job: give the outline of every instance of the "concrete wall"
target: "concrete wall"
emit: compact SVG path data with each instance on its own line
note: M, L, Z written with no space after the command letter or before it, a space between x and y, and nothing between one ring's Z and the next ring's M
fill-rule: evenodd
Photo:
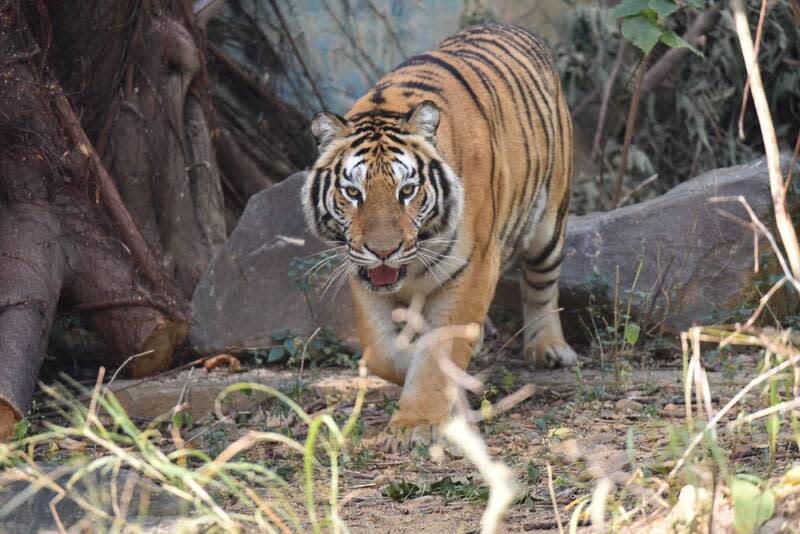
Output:
M275 2L282 14L292 40L296 46L322 98L317 97L295 54L291 43L269 0L240 0L240 6L257 21L262 31L287 63L287 73L269 81L282 97L309 115L323 107L341 114L382 75L407 58L431 48L443 39L462 28L484 20L494 20L522 25L542 36L554 45L566 36L565 15L574 8L563 0L281 0ZM247 62L235 48L229 48L230 52ZM250 64L256 72L264 67Z

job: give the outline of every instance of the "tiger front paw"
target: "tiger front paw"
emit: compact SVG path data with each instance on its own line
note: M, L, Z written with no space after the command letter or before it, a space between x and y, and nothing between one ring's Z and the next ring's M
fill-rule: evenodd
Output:
M533 364L535 368L574 367L577 363L577 355L573 349L563 340L548 342L529 345L524 348L524 357Z
M447 420L447 416L443 414L432 417L422 417L414 410L404 410L400 408L392 417L387 428L379 438L380 447L384 452L399 453L408 452L419 446L429 447L435 444L440 444L444 441L440 428Z

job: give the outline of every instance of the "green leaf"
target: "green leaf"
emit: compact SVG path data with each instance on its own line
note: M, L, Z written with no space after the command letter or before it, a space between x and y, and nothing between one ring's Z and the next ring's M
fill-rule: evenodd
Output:
M660 41L664 44L672 48L686 48L702 58L704 57L703 53L679 36L670 30L671 31L665 31L660 37Z
M536 465L529 461L527 465L527 477L529 482L533 484L538 484L541 480L541 470Z
M27 417L15 423L13 430L14 440L21 440L26 436L28 431L30 427L30 422Z
M286 339L283 343L284 346L288 353L293 355L296 351L297 349L294 338L289 338L291 339Z
M637 323L632 322L628 322L625 327L624 336L625 342L629 345L635 345L639 339L641 328Z
M642 13L648 6L648 0L623 0L618 4L616 5L612 11L612 15L615 19L625 17Z
M291 332L288 328L284 328L271 333L271 337L274 341L279 342L291 337Z
M657 43L664 32L656 23L643 14L626 17L622 23L622 34L645 53L649 53Z
M658 16L661 21L679 9L679 7L674 0L649 0L648 7L654 11Z
M393 481L383 488L382 491L383 495L388 497L396 501L401 502L426 494L425 490L416 484L402 480L398 481Z
M773 492L768 488L761 489L758 485L736 476L731 483L731 491L734 507L734 527L737 534L748 534L754 531L773 516L775 500Z
M284 357L286 353L285 348L282 346L276 347L271 348L267 356L267 363L276 363L281 361Z

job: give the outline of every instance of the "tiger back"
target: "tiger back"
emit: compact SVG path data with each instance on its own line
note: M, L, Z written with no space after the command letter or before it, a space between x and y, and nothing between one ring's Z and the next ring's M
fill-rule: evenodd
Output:
M389 425L393 430L433 428L448 418L451 406L444 393L446 379L435 360L436 344L400 349L394 341L397 330L391 319L392 308L409 304L415 296L424 298L423 316L430 328L484 322L500 273L521 258L521 290L525 328L522 352L535 365L573 365L577 357L564 340L557 311L559 273L571 186L572 140L570 116L549 49L531 33L514 26L490 24L464 30L442 42L437 48L407 60L383 78L342 117L329 113L318 114L311 125L321 152L302 190L308 224L321 236L338 245L345 260L339 272L350 279L359 336L373 372L404 387L399 408ZM450 358L463 369L478 346L478 340L455 339Z

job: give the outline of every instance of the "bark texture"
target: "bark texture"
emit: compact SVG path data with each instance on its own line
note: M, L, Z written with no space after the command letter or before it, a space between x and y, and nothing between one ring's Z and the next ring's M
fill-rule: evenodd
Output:
M56 79L43 67L48 59L50 22L44 4L0 7L0 97L0 257L0 369L0 438L11 433L11 424L28 410L57 308L78 310L104 341L112 358L108 365L121 364L131 356L141 354L129 362L130 373L138 377L170 366L176 346L184 339L188 331L188 315L185 299L173 284L160 258L142 237L69 102ZM91 125L90 115L83 118Z

